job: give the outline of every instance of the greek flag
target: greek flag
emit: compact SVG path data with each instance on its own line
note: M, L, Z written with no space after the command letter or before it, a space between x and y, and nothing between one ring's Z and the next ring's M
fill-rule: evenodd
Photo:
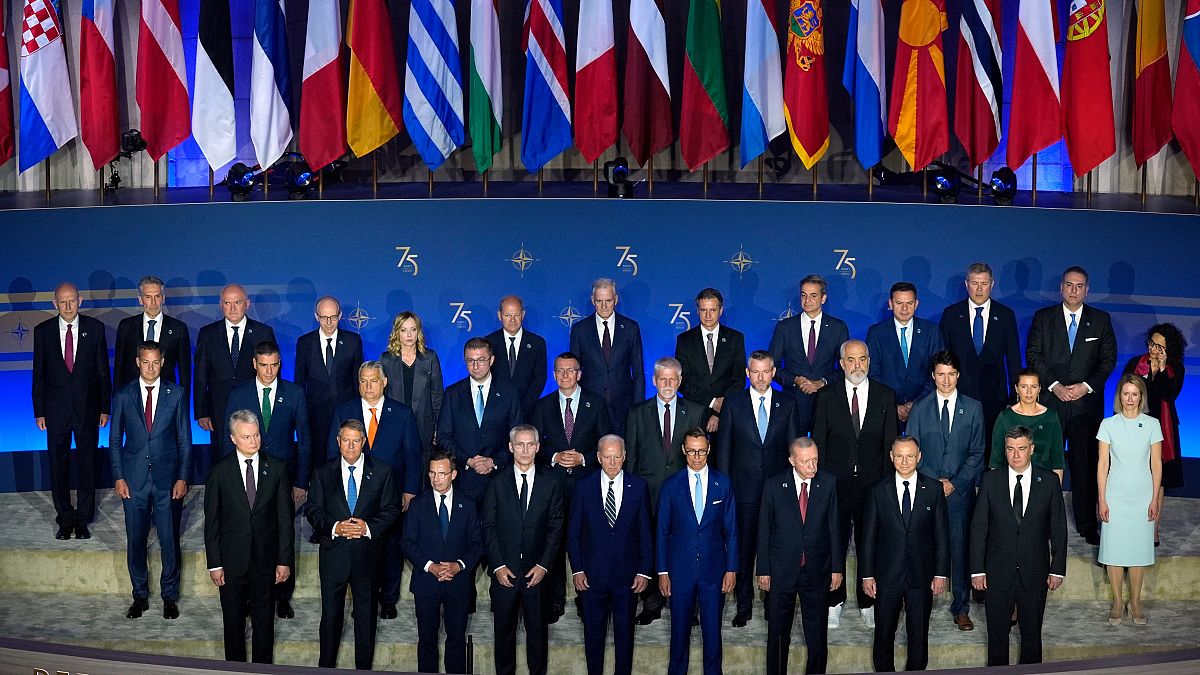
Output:
M462 80L455 11L451 0L411 0L403 108L403 117L406 129L425 162L431 170L436 170L454 150L465 142Z

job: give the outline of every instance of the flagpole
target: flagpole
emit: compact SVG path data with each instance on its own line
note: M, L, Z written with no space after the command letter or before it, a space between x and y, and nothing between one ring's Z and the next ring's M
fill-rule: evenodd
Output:
M1147 186L1148 180L1147 176L1148 172L1146 163L1140 168L1141 178L1141 205L1144 207L1147 201Z
M104 194L105 191L104 186L104 167L102 164L98 171L98 186L97 186L99 197L101 202L103 202Z
M592 168L593 168L593 196L598 196L598 160L594 160Z
M481 173L482 184L483 188L483 196L486 198L488 195L489 172L490 171L486 170Z
M1036 206L1037 194L1037 153L1032 154L1032 165L1031 188L1032 204Z
M923 199L928 197L928 178L927 174L928 170L927 167L922 169L922 179Z
M812 189L814 201L817 197L818 191L818 175L815 163L811 170L812 174Z
M49 204L51 197L51 174L49 162L49 157L44 162L45 192L47 204Z
M378 185L377 156L374 150L371 154L372 156L372 185L373 197L377 197Z
M873 181L874 167L869 167L871 168L867 168L867 189L868 199L873 201Z
M978 192L977 197L982 200L983 194L983 167L982 162L977 168L977 188Z
M213 170L210 165L208 172L208 184L209 200L212 201L214 196L214 174Z
M654 185L653 176L653 154L648 159L646 168L648 187L648 196L652 198Z
M157 159L153 163L153 173L154 177L153 184L153 194L156 202L158 200L160 191L159 178L159 165Z
M1089 170L1086 175L1086 204L1090 209L1092 198L1092 183L1093 171Z
M543 169L539 168L537 176L538 196L541 197L543 192L543 186L544 182Z
M323 167L318 170L318 199L323 199Z
M261 173L263 179L264 195L264 202L269 200L269 167L263 167Z
M706 199L708 195L709 180L708 167L708 162L705 162L703 166L703 179L703 195Z
M759 199L762 199L764 191L764 159L761 154L758 159L758 173L757 177L758 183L758 195Z
M428 191L429 197L433 198L433 189L434 181L433 174L431 170L427 170L428 178L427 177L428 185Z

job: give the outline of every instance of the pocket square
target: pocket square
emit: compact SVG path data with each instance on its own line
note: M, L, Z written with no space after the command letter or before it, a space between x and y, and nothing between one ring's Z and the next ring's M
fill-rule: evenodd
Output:
M1086 339L1085 337L1085 342L1089 342L1094 341L1100 339L1097 337L1087 337Z
M722 503L723 500L716 500L709 503L712 505L716 505Z

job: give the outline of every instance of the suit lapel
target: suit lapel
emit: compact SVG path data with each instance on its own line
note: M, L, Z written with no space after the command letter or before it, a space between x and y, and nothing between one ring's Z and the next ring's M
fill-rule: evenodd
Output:
M678 396L673 402L676 408L674 418L672 433L672 448L678 442L682 445L682 437L691 425L691 421L687 414L687 410L685 400Z

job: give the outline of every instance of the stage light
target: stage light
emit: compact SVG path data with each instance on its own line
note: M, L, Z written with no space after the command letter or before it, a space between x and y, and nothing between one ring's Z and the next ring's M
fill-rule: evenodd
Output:
M940 163L931 176L931 180L934 191L938 196L939 202L944 204L957 203L957 196L961 188L958 171L954 168Z
M237 162L229 170L225 182L230 192L232 200L236 202L247 201L254 188L257 178L262 172L250 168L245 163Z
M604 168L605 181L608 185L608 196L622 199L630 196L631 186L628 180L629 174L628 160L621 155L605 163Z
M1012 205L1014 195L1017 193L1015 172L1009 167L1003 167L993 172L990 184L990 188L993 199L996 205Z
M314 178L312 170L302 158L287 165L284 173L289 199L305 199L312 183Z
M126 131L122 134L120 142L121 148L121 155L125 157L131 157L132 153L142 151L147 148L147 144L138 129L131 129Z

